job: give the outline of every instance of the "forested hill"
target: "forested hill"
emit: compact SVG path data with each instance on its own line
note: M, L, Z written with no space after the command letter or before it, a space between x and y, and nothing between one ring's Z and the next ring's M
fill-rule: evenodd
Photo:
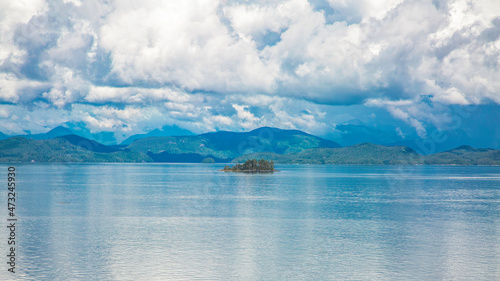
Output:
M12 137L0 141L0 162L152 162L219 163L237 162L242 163L249 159L259 159L272 160L278 164L391 164L472 165L500 165L500 150L477 148L462 146L443 152L422 156L407 146L385 146L366 143L341 148L337 143L296 130L282 130L274 128L264 127L246 133L226 132L219 132L188 136L150 137L136 140L129 145L111 146L75 135L60 136L50 139L29 139L22 137Z
M239 164L249 159L258 159L273 160L278 164L354 164L373 165L396 164L427 165L500 165L500 150L488 149L479 149L463 146L444 152L428 155L420 155L412 149L404 146L385 146L366 143L362 144L341 148L317 148L305 150L301 152L281 155L273 153L255 153L242 156L236 158L232 161Z
M28 139L21 137L14 137L0 141L0 162L153 162L150 157L143 153L134 152L129 150L122 150L114 151L111 149L106 152L98 152L92 151L93 145L90 140L84 141L80 140L78 145L73 144L64 137L59 137L47 140L42 140ZM102 149L99 145L95 147Z
M239 156L251 153L264 152L271 152L279 154L284 154L303 151L312 148L328 147L329 148L340 147L340 145L334 142L296 130L283 130L275 128L265 127L248 132L232 132L222 131L191 136L167 137L153 137L137 140L128 146L129 150L140 152L157 154L164 153L172 154L191 153L203 155L210 155L222 159L232 159Z

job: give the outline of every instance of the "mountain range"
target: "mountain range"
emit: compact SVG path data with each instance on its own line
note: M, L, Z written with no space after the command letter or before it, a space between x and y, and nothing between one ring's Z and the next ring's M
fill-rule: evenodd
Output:
M193 153L203 155L210 155L222 159L232 159L239 156L251 153L264 152L273 152L279 154L283 154L302 151L309 148L326 147L341 147L338 143L308 134L298 130L283 130L275 128L263 127L249 132L242 132L242 133L223 131L208 133L192 136L187 136L153 137L137 140L128 146L130 150L138 152L145 152L151 154L161 154L166 155L170 154Z
M408 146L420 154L427 155L446 151L462 145L468 145L474 147L483 147L500 148L500 135L486 135L470 129L466 131L460 128L444 131L433 127L429 127L425 136L421 137L414 130L403 123L393 124L366 124L356 118L336 125L334 130L319 135L321 138L335 142L343 146L351 146L363 143L370 143L388 146ZM142 133L129 136L107 131L99 132L91 132L83 122L66 122L44 133L34 134L29 133L18 136L30 139L44 140L72 134L107 145L131 145L134 141L151 137L196 136L190 131L175 125L166 125L160 128L146 129L146 133ZM13 137L0 132L0 140ZM473 122L467 119L463 122Z
M448 165L500 165L500 150L485 148L476 148L465 145L441 152L424 155L410 147L400 145L386 146L378 144L364 143L343 147L338 143L297 130L284 130L276 128L264 127L247 132L235 132L223 131L194 135L172 136L147 136L133 140L130 144L108 145L72 133L71 129L64 127L58 127L45 134L12 137L0 140L0 162L183 162L190 163L213 162L217 163L242 162L252 158L271 160L279 164L425 164Z
M235 158L232 162L243 162L249 159L259 159L272 160L278 164L339 164L388 165L493 165L497 166L500 165L500 150L488 149L478 149L465 145L443 152L427 155L423 155L408 147L402 146L385 146L368 143L364 143L351 146L339 148L321 148L305 150L301 152L288 154L277 154L268 152L249 154Z
M411 130L406 129L404 135L399 127L393 126L375 126L365 124L359 120L354 119L349 121L336 125L334 133L330 134L327 138L337 142L343 146L350 146L363 143L370 143L388 146L406 146L411 148L421 154L430 154L447 151L462 145L467 145L475 147L485 147L500 148L500 136L490 137L492 136L477 135L476 132L468 131L458 128L451 130L441 130L432 127L428 129L428 134L424 137L419 136Z
M86 127L84 123L76 123L66 122L50 130L45 133L35 134L28 133L23 135L15 135L15 136L29 139L42 140L52 139L58 137L72 134L107 145L129 145L135 140L155 136L171 136L190 135L194 135L193 133L175 125L166 125L159 129L155 129L145 134L137 134L130 136L121 142L118 142L114 132L103 131L101 132L93 133ZM1 132L0 133L0 140L12 137Z

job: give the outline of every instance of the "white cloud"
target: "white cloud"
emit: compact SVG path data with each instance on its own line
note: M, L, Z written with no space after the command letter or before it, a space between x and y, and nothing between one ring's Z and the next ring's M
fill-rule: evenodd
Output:
M0 118L5 119L5 118L9 118L11 115L10 109L9 111L7 108L0 108Z
M433 101L449 104L453 104L466 105L470 104L470 102L466 100L463 94L458 91L455 87L452 87L443 92L438 93L437 97L433 97Z
M167 88L156 88L124 87L96 86L91 86L90 90L85 98L85 101L93 103L106 103L110 102L130 104L139 103L147 104L152 102L167 101L172 101L178 103L185 103L190 101L197 100L197 96L190 95L184 92Z
M191 90L200 89L225 93L229 91L271 91L274 83L274 68L261 60L253 45L243 40L232 37L227 28L221 21L217 13L219 1L171 2L144 1L140 2L132 1L123 2L115 2L115 9L100 30L100 45L112 55L112 72L128 83L142 82L177 85Z
M492 78L499 74L500 57L499 24L498 2L484 0L472 2L457 0L436 4L431 1L402 1L398 0L376 1L358 0L349 2L333 0L327 1L336 14L329 15L315 9L307 0L266 1L228 3L223 1L203 1L184 3L145 1L88 2L70 1L49 4L35 0L30 5L14 4L3 4L8 11L2 21L2 57L11 70L19 71L23 62L31 64L47 77L55 90L48 91L46 97L59 107L76 101L105 102L106 93L95 89L114 85L92 85L91 79L96 71L106 71L96 77L102 82L116 79L134 88L146 84L148 88L167 88L172 85L187 91L200 91L230 95L236 93L262 93L303 98L319 103L338 104L362 103L365 98L407 99L423 94L432 94L441 102L480 103L490 100L499 102L500 83ZM78 85L67 85L60 73L70 71L90 85L85 89ZM142 103L142 93L125 99L113 96L121 102ZM278 35L276 44L267 46L264 37L272 31ZM28 62L26 55L34 52L37 59ZM24 34L25 38L16 43L13 38ZM465 98L460 101L458 96L450 91L459 93ZM359 18L359 21L349 21L346 17ZM333 15L333 23L326 19Z
M281 20L280 23L288 23L277 44L263 49L262 54L267 59L281 65L282 74L277 78L281 87L281 94L303 97L321 103L358 103L367 98L386 97L391 99L412 98L422 94L445 95L454 86L468 102L481 103L487 99L498 100L500 86L491 74L499 74L498 60L499 47L497 32L499 24L492 24L492 20L500 13L483 13L485 2L467 6L468 19L462 22L456 19L463 10L454 9L454 2L449 5L453 7L448 11L445 5L438 7L430 1L386 1L375 14L359 12L365 17L360 23L348 24L342 22L326 23L323 14L315 11L304 1L290 1L280 5L263 8L258 6L243 6L240 10L250 11L251 18L261 18L270 13L270 9L288 21ZM283 5L297 2L304 3L300 17L283 17ZM257 31L268 28L258 21L253 30L245 20L244 28L236 31L249 33L243 36L251 37ZM354 6L365 1L349 2L331 1L333 6L338 5ZM465 44L453 44L458 35L466 38ZM489 32L491 43L481 44L485 37L484 32ZM448 101L455 103L457 99L442 99L442 102Z
M0 2L0 101L19 105L9 111L21 120L28 115L33 125L18 125L25 130L40 130L59 120L85 120L95 129L110 129L131 132L141 131L144 126L153 127L165 122L182 124L197 132L214 128L236 129L268 125L302 129L317 132L329 130L331 121L317 109L318 104L337 105L361 104L387 109L394 118L404 120L423 136L428 123L442 128L450 119L443 107L453 105L483 104L490 102L500 103L500 29L500 2L492 0L415 1L411 0L355 1L327 0L331 9L321 10L307 0L249 1L195 1L185 2L163 1L48 1ZM92 114L87 116L71 111L88 104ZM59 119L52 120L43 114L55 108L60 110ZM156 113L149 117L141 108L153 107ZM419 97L430 95L431 106L421 101ZM293 103L305 105L310 112L306 114ZM108 111L115 106L124 112ZM6 130L15 131L10 124Z
M419 137L424 138L426 138L427 134L427 132L425 128L421 122L414 118L409 118L409 120L410 124L414 127Z
M48 9L43 0L33 0L31 1L0 1L0 66L8 61L14 63L19 63L25 60L26 52L15 45L13 36L19 24L24 23L28 23L35 16L44 12ZM21 29L20 35L25 37L32 36L34 31L29 29Z
M123 127L124 123L120 120L117 120L109 118L100 118L98 119L92 116L88 115L83 119L93 132L108 131L115 131L119 130L119 128Z
M21 79L17 78L14 74L8 73L0 73L0 101L4 102L13 103L17 103L23 100L29 99L29 101L36 96L35 92L39 91L47 87L47 83L40 82L27 79Z
M224 12L230 21L233 29L240 38L245 38L249 40L259 40L259 37L264 35L269 32L273 32L280 33L282 30L301 18L310 10L310 6L308 2L304 0L292 0L290 1L282 1L279 3L267 3L263 5L250 5L244 4L231 6L224 8Z
M412 100L397 100L377 99L369 99L367 100L366 100L365 104L369 106L381 106L385 105L396 106L401 106L410 105L414 103Z
M42 94L42 97L46 98L49 101L55 106L60 108L65 106L74 102L81 101L82 98L88 90L89 86L89 82L84 79L77 74L73 69L60 66L56 66L52 68L54 72L52 88L51 90Z
M272 103L280 102L288 98L283 97L260 94L235 94L233 95L226 96L222 102L231 104L234 103L242 103L249 106L265 108L269 107Z
M122 109L110 106L96 106L86 105L84 106L75 106L73 112L75 112L73 118L79 120L83 120L90 131L94 133L96 132L107 131L115 132L115 136L119 142L131 135L144 132L142 128L160 128L164 125L170 123L163 115L157 107L144 107L128 106Z
M406 136L405 135L402 131L400 127L396 127L396 129L395 129L398 136L399 136L403 139L405 139Z
M454 120L453 117L454 114L449 105L451 100L446 100L446 103L440 103L445 98L455 98L455 101L451 104L462 105L468 105L468 103L464 104L460 104L463 97L459 96L457 92L456 97L430 97L424 96L418 97L412 100L393 101L378 99L372 99L366 102L365 105L371 107L377 107L386 109L394 118L401 120L412 126L420 137L425 137L427 133L426 125L431 125L440 130L445 130L449 129Z
M229 126L233 124L233 120L229 117L221 115L215 115L217 116L212 116L212 119L213 123L218 124L224 126Z
M254 114L249 111L249 107L245 105L232 104L233 108L235 109L237 113L237 117L239 118L239 125L244 128L248 130L249 129L254 129L261 124L260 121L262 121L261 119L256 117Z
M28 131L32 133L44 133L71 119L68 115L68 111L56 109L57 108L43 108L37 107L31 110L14 105L0 105L0 119L8 114L10 114L0 122L0 131L8 135L13 135L24 134Z
M370 99L364 104L372 107L379 107L384 108L395 118L403 121L412 126L420 137L426 137L426 131L424 126L418 119L426 117L427 118L429 116L422 116L421 111L417 102L409 100L399 101L395 101L376 99ZM398 134L402 134L401 130L396 129Z
M317 134L322 135L326 134L331 127L327 124L318 120L324 118L324 112L313 112L309 110L304 110L300 113L295 112L291 113L289 108L285 107L284 102L278 102L270 106L270 108L273 114L272 121L273 124L280 124L280 128L294 129L298 129L303 130L309 133ZM332 123L332 128L334 125Z
M168 110L185 114L193 113L196 112L196 108L193 104L187 103L180 103L170 102L166 102L164 105Z
M47 51L48 61L45 63L56 63L62 66L70 67L76 69L80 69L84 70L92 59L92 52L91 52L95 38L92 29L87 21L82 21L74 24L71 30L65 28L61 33L57 41L57 45ZM51 68L50 64L47 68ZM76 29L80 32L75 32Z
M408 113L403 111L402 109L392 106L390 106L387 108L390 113L396 118L405 121L409 121L410 118Z

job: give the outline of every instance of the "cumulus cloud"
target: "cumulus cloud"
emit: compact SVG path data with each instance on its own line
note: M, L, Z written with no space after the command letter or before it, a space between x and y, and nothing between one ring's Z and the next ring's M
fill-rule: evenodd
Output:
M49 87L47 83L26 79L18 79L14 74L10 73L0 73L0 101L3 102L16 104L17 103L25 101L30 101L38 95L36 93L40 91Z
M239 123L241 127L242 127L248 130L249 129L255 128L257 123L260 123L261 120L254 115L253 113L248 110L248 106L242 105L232 104L233 108L235 109L237 113L236 115L240 121Z
M153 102L168 101L179 103L185 103L196 99L196 96L188 95L187 93L169 88L155 88L125 87L121 88L117 87L103 86L91 86L89 91L84 100L88 102L97 104L110 102L119 103L132 104L136 103L143 104L149 104Z
M15 64L24 60L26 53L23 49L18 47L14 42L13 37L16 32L16 29L19 25L26 24L40 13L46 12L47 6L43 0L34 0L32 1L2 1L0 4L0 19L1 23L0 28L0 47L0 64L4 69L9 62ZM21 35L26 36L30 36L33 31L24 29Z
M112 63L111 71L127 83L143 82L161 85L171 84L191 90L200 89L225 93L229 91L271 91L274 82L273 67L260 58L252 43L233 36L221 20L217 13L220 4L216 1L163 2L151 1L128 1L115 3L114 11L100 29L101 46L111 53Z
M298 128L312 132L325 132L335 126L334 110L318 110L323 105L360 105L385 109L395 118L404 121L425 137L427 124L444 129L450 120L448 106L500 103L500 2L493 0L458 0L436 1L426 0L342 1L338 0L212 1L92 1L32 0L19 2L5 1L0 4L0 102L13 105L9 110L19 128L7 124L2 129L12 132L23 130L42 130L55 122L66 120L83 121L94 130L115 130L126 133L139 132L145 128L161 127L160 123L179 124L196 132L223 129L250 129L264 125ZM21 125L22 116L29 116L31 125ZM48 120L47 111L60 117ZM88 108L87 115L78 113L81 108ZM308 108L295 108L294 103Z

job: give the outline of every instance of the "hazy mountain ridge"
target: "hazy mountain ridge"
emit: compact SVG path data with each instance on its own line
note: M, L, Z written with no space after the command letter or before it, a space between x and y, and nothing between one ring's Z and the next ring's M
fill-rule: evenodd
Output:
M69 135L75 135L91 140L98 142L105 145L116 145L116 140L113 132L107 132L105 131L96 133L92 133L82 124L75 124L67 122L63 124L52 129L45 133L33 134L29 133L21 135L8 136L0 132L0 140L12 137L22 137L27 139L44 140L52 139L58 137Z
M447 151L463 145L468 145L474 147L490 147L500 149L500 136L492 137L488 137L473 130L465 130L465 128L456 128L452 130L444 130L431 126L428 127L426 136L420 136L411 128L406 127L402 124L384 125L366 124L359 120L355 119L334 126L335 130L329 134L327 138L337 142L344 146L350 146L366 142L388 146L406 146L411 148L420 154L432 154Z
M20 135L16 135L16 137L21 137L29 139L42 140L52 139L58 137L73 134L73 131L65 127L59 126L52 129L46 133L34 134Z
M432 154L425 157L426 164L447 165L500 165L500 150L491 149L487 148L474 148L470 146L462 146L443 152Z
M259 159L272 160L278 164L359 164L380 165L384 164L395 165L400 164L423 165L500 165L500 150L476 148L465 149L461 146L446 152L442 152L429 155L423 155L419 154L411 148L402 146L385 146L366 143L357 145L340 148L323 148L311 149L296 153L282 155L271 153L256 153L237 157L232 161L240 163L253 158Z
M177 126L171 126L165 125L167 126L164 126L160 129L155 129L147 133L143 134L136 134L129 137L120 143L123 145L130 145L133 141L150 137L155 137L176 136L184 136L195 135L190 131L186 130Z
M90 151L94 152L105 153L110 153L120 151L120 149L115 146L110 146L104 145L96 141L88 139L82 137L77 135L71 134L72 135L67 135L59 137L57 138L61 138L76 146L78 146Z
M273 152L279 154L298 152L307 149L319 147L341 147L337 143L296 130L283 130L275 128L264 127L248 132L232 132L224 131L202 134L194 136L164 137L152 137L134 141L128 148L134 151L157 154L162 153L178 154L183 153L194 153L206 156L211 155L223 159L231 159L246 154L260 152Z
M484 148L475 148L465 145L446 151L429 155L422 155L411 148L404 146L385 146L376 144L366 143L343 147L334 142L330 141L296 130L283 130L274 128L264 127L249 132L241 133L223 131L192 136L168 137L151 137L137 140L128 146L110 146L72 134L44 140L29 139L22 137L13 137L8 139L0 140L0 162L159 162L172 162L199 163L206 158L212 158L216 163L231 162L243 162L248 159L256 158L274 161L279 164L423 164L446 165L500 165L500 150Z
M335 125L335 129L317 136L329 142L334 142L342 146L351 146L363 143L370 143L388 146L408 146L420 154L432 154L440 152L444 152L462 145L469 145L473 147L491 147L500 150L500 135L490 136L470 129L460 128L446 131L430 126L425 137L418 136L413 128L403 124L375 124L369 120L354 119ZM105 145L122 145L117 148L132 144L133 141L152 137L197 136L190 131L176 125L165 125L160 128L145 128L145 132L129 136L125 133L107 131L93 132L82 122L66 122L44 133L34 134L14 135L34 139L51 139L56 137L74 134L87 139L93 140ZM245 137L241 138L241 133L226 131L220 131L215 134L220 138L213 143L216 145L225 143L221 138L229 139L238 144L245 142L239 149L231 149L234 150L243 151L243 154L263 152L260 148L264 145ZM303 149L299 146L298 150L292 151L297 145L285 145L286 149L291 148L286 152L277 147L273 147L272 151L280 154L285 153L298 152ZM269 130L277 129L265 127L254 130L261 133L259 138L269 141ZM0 132L0 140L12 137L12 135L7 135ZM297 130L280 130L291 132L307 134ZM197 135L202 136L214 135L213 132ZM215 145L214 150L225 150ZM319 144L318 147L329 147L325 144Z
M239 157L233 160L233 162L243 162L249 159L255 158L259 159L272 160L279 164L423 164L422 156L417 153L412 149L407 147L399 146L388 147L369 143L355 145L341 148L322 148L310 149L297 153L283 155L263 154L252 154Z
M64 138L60 137L48 140L41 140L29 139L22 137L14 137L0 141L0 162L152 162L151 158L143 153L140 153L124 150L105 153L94 152L84 147L84 145L80 146L74 145Z

